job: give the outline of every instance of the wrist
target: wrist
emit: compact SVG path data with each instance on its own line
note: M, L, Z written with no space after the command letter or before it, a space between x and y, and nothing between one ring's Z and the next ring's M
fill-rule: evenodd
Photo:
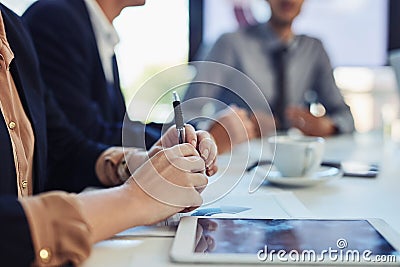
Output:
M146 203L141 196L144 192L141 189L137 184L133 176L131 176L124 184L120 186L120 193L126 205L124 208L125 210L130 211L128 216L128 220L130 223L130 227L135 227L141 225L143 225L146 217L145 210Z
M146 225L151 225L159 221L160 216L163 218L169 216L162 216L162 213L167 210L167 206L163 207L161 203L157 200L147 194L136 181L134 176L131 176L121 187L121 193L128 203L127 203L126 210L132 211L134 212L129 212L129 219L131 223L131 227Z

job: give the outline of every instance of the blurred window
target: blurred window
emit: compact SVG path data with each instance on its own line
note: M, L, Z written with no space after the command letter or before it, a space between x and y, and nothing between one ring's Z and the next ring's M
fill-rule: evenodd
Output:
M384 0L305 0L301 14L296 19L293 26L296 33L309 35L322 40L334 66L370 66L385 65L387 61L388 33L388 20L389 0ZM255 22L266 22L270 16L270 10L266 0L204 0L204 41L206 46L212 45L221 34Z

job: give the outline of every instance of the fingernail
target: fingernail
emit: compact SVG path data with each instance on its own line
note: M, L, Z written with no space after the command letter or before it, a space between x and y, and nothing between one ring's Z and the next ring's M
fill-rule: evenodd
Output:
M197 140L193 140L190 142L195 148L197 143L196 141Z
M206 159L208 158L209 154L209 150L207 149L205 149L202 153L203 158Z

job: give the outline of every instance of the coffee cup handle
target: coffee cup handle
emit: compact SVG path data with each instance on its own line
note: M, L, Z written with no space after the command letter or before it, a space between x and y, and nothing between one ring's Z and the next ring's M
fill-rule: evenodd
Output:
M304 164L305 166L303 172L303 176L309 172L314 166L314 163L313 163L316 159L316 149L314 149L314 145L312 144L311 144L307 146L306 151L306 159Z

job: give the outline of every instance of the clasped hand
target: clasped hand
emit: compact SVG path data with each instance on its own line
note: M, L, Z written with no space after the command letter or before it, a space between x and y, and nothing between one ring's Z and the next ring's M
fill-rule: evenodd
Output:
M175 127L171 127L167 131L155 145L147 152L136 152L128 153L127 158L128 165L133 174L124 185L134 191L135 198L139 198L141 203L145 203L146 214L154 214L145 224L151 224L159 221L181 211L190 211L202 204L202 199L200 195L208 183L207 175L213 175L217 170L216 161L217 151L217 147L209 134L204 131L195 131L192 126L186 124L186 143L177 145L178 137Z
M190 144L196 149L200 156L204 161L205 166L204 170L209 177L216 173L218 169L216 163L217 147L214 141L209 133L205 131L196 131L193 126L189 125L185 125L185 139L186 143ZM128 153L125 157L131 174L148 160L159 152L166 148L170 148L178 144L178 135L175 126L171 126L159 140L147 151L138 151L136 150Z

